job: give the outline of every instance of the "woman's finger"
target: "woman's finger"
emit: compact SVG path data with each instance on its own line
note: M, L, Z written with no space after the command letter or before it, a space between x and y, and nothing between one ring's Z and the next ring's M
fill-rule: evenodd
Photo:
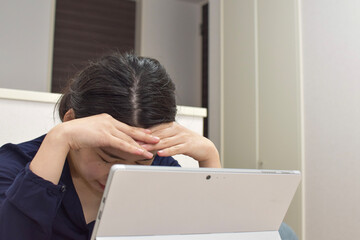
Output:
M141 146L139 143L129 136L124 133L120 131L115 131L113 134L114 137L120 140L129 144L129 145L133 146L138 149L140 149L145 152L142 154L140 154L141 155L146 154L143 156L150 156L149 151ZM125 147L120 146L115 149L119 149L125 152L132 153ZM141 153L141 151L139 152Z
M119 139L121 139L126 142L139 148L141 148L140 144L135 140L131 137L125 133L117 130L116 130L111 133L112 135L113 136Z
M157 132L162 131L169 128L173 127L174 123L175 122L171 122L169 123L163 123L150 128L148 129L150 130L152 134L157 133Z
M153 144L158 142L160 140L159 137L154 136L148 133L149 131L150 130L140 128L132 127L128 125L118 121L114 119L115 121L114 125L117 130L126 134L135 140Z
M186 154L184 150L185 146L185 144L180 144L167 148L163 149L157 152L158 155L162 157L173 156L179 154Z
M171 137L185 133L188 130L186 129L185 129L181 126L177 124L172 124L170 127L162 128L152 132L152 135L161 138L159 139L163 139L166 138Z
M141 156L145 156L144 157L149 159L153 157L153 154L144 149L139 146L137 146L117 137L113 136L112 136L111 140L109 143L109 147L133 154Z
M175 136L164 138L160 140L157 144L141 144L141 148L142 147L148 151L154 151L163 149L168 148L172 146L177 145L183 143L188 143L187 137L182 135L175 135Z

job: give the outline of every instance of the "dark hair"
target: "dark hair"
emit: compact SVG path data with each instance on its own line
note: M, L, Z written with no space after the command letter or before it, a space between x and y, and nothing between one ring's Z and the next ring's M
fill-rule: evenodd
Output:
M59 115L62 121L65 114L69 109L73 109L75 113L75 118L80 118L103 113L109 114L116 119L128 125L147 128L162 123L175 121L176 110L175 91L175 86L171 79L162 65L156 60L151 58L139 57L132 54L118 54L116 53L102 58L95 62L90 63L87 67L78 73L75 77L71 79L69 84L58 103L59 109Z

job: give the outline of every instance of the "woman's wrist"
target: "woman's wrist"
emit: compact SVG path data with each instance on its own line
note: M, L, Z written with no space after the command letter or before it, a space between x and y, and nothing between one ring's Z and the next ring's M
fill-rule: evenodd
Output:
M67 155L67 154L70 150L70 141L71 137L66 127L66 123L62 123L56 126L47 133L47 135L44 140L45 141L52 143L54 145L58 146L59 150Z
M50 130L44 139L37 153L34 158L30 164L30 170L39 176L47 180L57 184L60 178L67 155L70 149L67 138L66 132L64 128L63 129L60 123L59 125Z
M209 140L210 143L208 148L206 151L207 154L206 159L202 160L204 161L199 161L199 167L216 168L221 168L221 166L219 154L217 149L213 143Z

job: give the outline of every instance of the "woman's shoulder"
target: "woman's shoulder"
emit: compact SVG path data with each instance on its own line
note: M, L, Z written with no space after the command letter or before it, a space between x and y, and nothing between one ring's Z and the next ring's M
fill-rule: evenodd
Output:
M176 160L172 157L161 157L157 155L156 155L152 164L154 166L176 166L180 167L180 165L177 160Z
M39 137L32 140L28 141L18 144L17 143L18 148L22 150L24 153L33 157L34 157L39 148L43 141L46 135L43 135Z
M30 162L37 152L45 136L46 135L43 135L35 139L17 144L10 143L3 145L0 149L0 163L5 163L3 162L7 160L14 161L19 161L25 163Z

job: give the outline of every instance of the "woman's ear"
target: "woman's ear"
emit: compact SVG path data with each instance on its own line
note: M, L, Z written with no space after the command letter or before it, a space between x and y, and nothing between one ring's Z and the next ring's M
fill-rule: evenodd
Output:
M73 109L72 108L68 110L65 114L63 118L64 123L65 122L75 119L75 113Z

